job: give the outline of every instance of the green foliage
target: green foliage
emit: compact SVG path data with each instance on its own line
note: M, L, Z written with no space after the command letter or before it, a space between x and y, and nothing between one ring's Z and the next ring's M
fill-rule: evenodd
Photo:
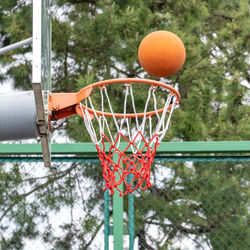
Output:
M140 67L137 57L137 49L144 36L151 32L159 29L172 31L182 39L185 45L187 58L182 70L167 80L172 84L178 83L181 95L180 108L173 114L170 130L164 139L189 141L210 140L249 140L249 89L241 83L249 82L249 30L250 24L248 0L229 1L223 0L169 0L165 1L157 0L58 0L53 2L52 71L52 91L57 92L75 92L93 82L105 79L123 77L143 77L152 78ZM152 169L152 189L137 194L135 202L136 235L139 239L140 249L177 249L176 242L188 237L201 249L204 245L211 249L249 249L248 181L250 177L245 163L196 163L192 165L176 163L156 166ZM90 162L89 164L57 165L53 168L44 170L44 173L38 173L31 167L19 165L3 166L0 170L0 245L2 249L23 249L25 239L41 239L48 249L91 249L91 245L103 225L103 212L102 171L101 166ZM32 7L30 1L11 1L3 0L0 5L0 37L1 45L5 46L31 36ZM6 73L0 73L0 82L12 81L16 89L31 89L31 45L8 53L0 57L1 67L6 67ZM62 124L69 137L76 141L90 141L81 117L76 116L66 119ZM124 95L123 88L116 86L109 91L114 105L118 111L124 106L121 100ZM140 86L134 93L137 108L141 108L141 100L146 99L146 94ZM157 226L157 230L165 236L153 240L148 229L153 226ZM51 217L56 217L61 234L54 229ZM62 212L70 214L68 222L61 222ZM93 93L92 100L95 104L101 101L98 93ZM60 16L55 12L60 8Z
M151 235L151 245L155 249L165 249L160 247L164 244L167 244L169 250L175 242L176 238L184 239L187 235L195 237L195 242L200 244L200 248L206 244L213 249L227 249L230 245L230 249L247 249L249 245L247 234L248 234L247 223L247 211L246 202L249 191L245 183L247 176L246 172L248 167L247 164L219 163L197 163L191 166L169 163L164 167L159 165L155 165L154 174L159 173L158 178L160 178L160 173L167 172L168 180L159 181L159 179L154 179L153 187L145 192L145 190L135 201L135 210L136 232L140 238L140 231L142 227L150 229L150 225L157 225L158 231L163 232L161 237ZM158 187L164 182L165 184L163 188ZM204 233L206 236L205 240L203 237Z
M32 11L31 6L29 6L24 3L17 3L17 1L3 1L0 6L0 40L3 47L11 44L28 38L32 36L32 21L26 23L26 20L32 20ZM0 60L1 67L4 66L10 69L3 75L0 71L0 84L4 81L11 79L14 83L14 87L18 89L23 89L27 90L31 89L31 63L27 53L31 51L31 46L27 46L24 48L20 48L9 52L3 55L1 55Z

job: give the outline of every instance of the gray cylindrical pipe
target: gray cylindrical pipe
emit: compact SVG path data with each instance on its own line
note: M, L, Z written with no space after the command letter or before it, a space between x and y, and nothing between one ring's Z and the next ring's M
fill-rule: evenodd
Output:
M22 47L26 45L28 45L32 44L32 37L27 39L26 39L16 43L3 48L0 48L0 55L15 49Z
M22 92L4 93L0 94L0 141L11 140L17 140L22 139L35 138L38 136L37 121L36 109L34 96L33 91L25 91L27 92Z

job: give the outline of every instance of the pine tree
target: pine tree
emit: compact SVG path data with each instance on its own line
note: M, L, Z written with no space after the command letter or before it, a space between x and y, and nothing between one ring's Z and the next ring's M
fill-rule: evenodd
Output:
M187 57L183 70L168 79L171 84L179 83L181 98L180 108L176 110L171 122L171 129L164 140L205 141L249 140L249 90L246 83L249 79L248 65L249 61L249 6L246 0L230 1L222 0L198 1L150 0L56 0L53 7L53 30L52 87L54 92L75 92L92 82L110 78L127 77L138 77L153 78L140 67L137 57L137 49L144 36L155 30L168 30L177 34L184 41ZM182 163L156 164L153 168L152 189L140 193L136 201L136 234L139 239L140 249L174 249L174 243L179 239L190 236L200 249L205 245L212 249L249 249L247 225L247 197L249 192L247 188L247 163L194 163L190 166ZM91 162L87 164L61 164L47 171L45 175L34 179L23 165L4 166L0 170L0 219L1 245L2 249L22 249L25 238L34 239L40 237L56 249L71 249L72 245L82 249L88 249L103 223L102 218L94 213L94 209L102 214L103 199L100 164ZM31 21L32 9L29 1L2 1L0 5L0 42L5 46L31 36ZM0 58L1 66L7 67L7 73L0 75L0 82L10 78L16 89L31 90L31 61L29 56L30 46L6 54ZM64 237L58 237L50 222L49 214L65 206L71 211L81 201L85 211L85 217L78 221L71 218L71 222L63 225ZM53 126L58 130L66 131L68 136L77 141L90 141L81 117L75 116ZM157 239L151 239L147 228L157 225L157 230L165 236ZM81 195L81 183L85 183L93 193L87 196ZM159 180L161 171L169 172L169 178ZM37 226L43 220L47 226L40 232ZM123 95L118 86L111 95ZM119 100L113 100L118 107L123 107ZM11 237L6 237L7 230L11 230ZM137 99L143 93L139 91L135 95ZM61 12L59 16L56 12L60 7ZM16 226L10 228L11 223Z

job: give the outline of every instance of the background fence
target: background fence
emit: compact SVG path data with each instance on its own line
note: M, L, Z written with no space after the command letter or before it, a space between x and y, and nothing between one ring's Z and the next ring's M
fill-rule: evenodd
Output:
M249 249L250 245L249 238L249 170L247 158L243 157L239 159L209 160L201 159L194 161L179 161L169 162L168 158L158 158L152 168L152 188L144 191L135 191L134 196L134 249ZM10 159L2 158L2 162L7 161L0 167L0 227L1 249L54 249L104 249L104 203L102 171L99 160L95 158L85 158L80 163L78 158L73 162L67 163L66 157L53 164L53 168L44 168L42 163L36 162L31 158L25 158L25 163L10 163ZM124 209L123 215L124 227L124 249L129 249L128 230L128 196L125 196L123 201ZM112 249L113 238L112 234L113 214L111 198L109 203L110 219L110 249Z

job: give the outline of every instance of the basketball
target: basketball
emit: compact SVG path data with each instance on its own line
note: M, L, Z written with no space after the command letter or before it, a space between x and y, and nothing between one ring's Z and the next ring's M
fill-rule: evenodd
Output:
M167 77L172 75L178 72L182 67L185 61L186 56L185 47L182 41L178 36L171 32L167 31L159 30L161 31L156 31L149 34L144 38L140 44L138 51L138 55L139 61L144 70L148 72L151 75L157 77Z

